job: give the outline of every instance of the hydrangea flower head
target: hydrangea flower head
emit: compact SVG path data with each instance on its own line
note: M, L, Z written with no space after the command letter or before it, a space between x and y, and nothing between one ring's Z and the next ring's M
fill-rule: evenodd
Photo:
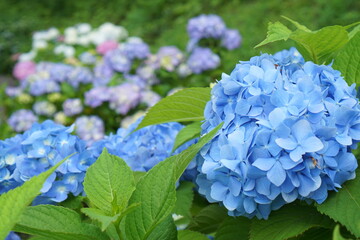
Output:
M38 101L33 105L33 109L36 114L39 115L47 116L48 117L53 116L56 111L56 106L54 104L47 101Z
M156 55L156 64L158 67L162 67L168 71L172 72L183 60L184 59L184 55L177 47L173 46L163 46L165 47L161 47Z
M198 74L202 73L204 71L213 69L217 68L220 64L220 57L216 54L211 51L211 49L207 48L198 47L193 50L193 51L188 59L187 64L187 65L193 73Z
M197 179L199 190L210 202L219 202L229 210L229 215L267 218L271 211L298 199L312 200L321 203L327 198L328 191L337 189L346 181L355 177L357 162L351 150L359 142L360 110L358 100L353 86L348 86L339 72L328 66L305 62L295 49L289 49L273 55L264 54L250 59L237 65L230 75L223 74L221 80L212 88L212 96L205 109L205 121L202 127L203 133L207 133L221 122L225 122L218 135L200 151L198 162L200 174Z
M148 45L145 43L139 38L129 38L127 42L121 45L120 48L128 58L132 60L135 59L143 59L147 58L150 54L150 50Z
M36 71L36 65L34 62L30 61L24 61L22 62L18 62L15 66L13 72L14 77L18 79L18 80L22 80L26 79L29 75L34 74Z
M240 46L242 39L242 38L238 30L234 29L227 29L224 34L224 35L221 40L221 45L226 48L226 49L231 50L238 48Z
M131 83L123 83L123 84L113 87L112 86L109 90L109 100L110 108L113 109L118 113L123 115L127 114L130 110L138 105L141 99L141 89L138 85Z
M63 111L67 116L71 116L79 114L83 111L83 106L81 100L82 99L76 98L74 99L68 99L64 101L63 106Z
M120 157L130 166L133 171L149 171L153 166L171 156L171 152L174 145L176 135L184 126L175 122L148 126L132 133L132 132L138 125L142 121L142 117L127 128L119 128L116 134L112 134L93 144L90 149L93 153L96 159L101 153L104 147L106 147L109 153ZM190 141L176 150L175 154L180 152L190 145L194 143L194 141ZM191 168L188 178L194 174L193 170L196 165L195 161L189 165Z
M97 116L81 116L76 119L75 124L76 129L76 133L81 139L85 140L88 146L89 146L95 142L103 138L105 130L104 129L104 123L102 119Z
M96 47L96 50L99 54L104 55L109 51L117 48L118 47L118 43L115 41L108 40L110 41L106 41L100 44Z
M12 127L11 128L17 132L23 132L31 128L31 127L38 119L31 110L22 109L12 113L12 114L8 120L8 124Z
M191 38L199 40L203 38L213 38L218 39L222 37L226 29L226 26L222 19L218 16L213 14L205 15L207 14L203 14L201 15L193 18L189 20L187 27L187 30L190 37Z
M34 203L55 202L60 202L65 200L70 193L77 195L83 192L82 184L86 170L95 160L86 149L85 142L71 134L72 128L65 127L48 120L40 124L34 124L32 128L27 131L23 134L0 142L0 162L2 162L0 169L2 177L0 180L0 193L5 192L12 188L22 184L31 178L47 170L63 159L74 153L71 157L62 164L46 181L41 191L42 193Z

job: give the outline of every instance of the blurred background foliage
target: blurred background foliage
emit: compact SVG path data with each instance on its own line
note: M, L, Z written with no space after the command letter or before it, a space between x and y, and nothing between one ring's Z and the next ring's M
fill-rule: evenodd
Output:
M230 71L238 60L246 60L262 51L272 53L283 48L291 46L291 42L267 46L259 49L252 48L258 43L265 38L268 21L278 21L283 14L307 26L313 30L329 25L346 25L360 20L360 0L266 0L262 1L250 0L209 0L205 1L189 0L180 1L176 0L30 0L0 0L0 74L11 74L13 63L11 56L16 53L29 51L31 46L31 36L34 31L47 29L53 26L62 29L78 23L86 22L96 27L105 22L111 22L125 27L129 32L131 36L139 36L152 46L153 51L164 45L175 45L184 50L188 39L186 31L186 25L189 18L204 13L214 13L221 16L229 28L238 28L243 36L243 44L241 48L234 51L229 51L223 58L224 72Z

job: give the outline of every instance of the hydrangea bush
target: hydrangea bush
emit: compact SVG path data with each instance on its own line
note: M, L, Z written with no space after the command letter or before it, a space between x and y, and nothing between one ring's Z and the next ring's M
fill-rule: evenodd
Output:
M47 116L52 114L60 122L66 122L72 113L78 122L71 127L65 127L48 120L41 124L37 123L22 134L0 141L0 239L20 239L13 231L28 234L35 238L80 239L247 239L255 240L270 239L356 239L360 237L359 224L359 187L358 150L360 118L359 100L356 96L357 73L352 66L359 60L360 36L356 23L345 27L333 26L314 31L286 17L298 30L292 31L279 22L269 24L268 37L258 46L282 39L293 39L299 46L300 52L293 48L273 54L262 54L247 61L240 61L229 75L224 73L217 83L205 88L174 89L170 95L159 101L149 90L132 95L136 100L153 106L139 119L139 113L122 119L124 127L119 128L115 134L103 135L104 125L100 118L89 113L84 116L77 114L83 110L78 97L74 96L59 101L61 94L53 93L48 95L55 107L58 100L64 109L54 114L53 105L40 101L32 109L38 115ZM224 35L230 34L222 20L213 15L204 15L191 20L188 30L197 49L208 41L224 46ZM124 57L132 63L142 59L147 51L142 42L131 40L132 46L115 47L113 43L107 43L98 50L109 59L118 75L123 69ZM99 85L97 90L90 90L88 101L97 108L107 104L121 113L130 107L120 98L112 104L107 103L114 93L123 91L110 79L110 85ZM128 91L136 92L140 79L130 73L133 82L122 82ZM168 48L161 53L175 57L171 62L176 65L180 55L175 48ZM24 104L31 102L31 96L23 92L19 97ZM14 121L20 127L31 125L18 116ZM68 41L76 41L73 29L68 31ZM165 67L168 60L151 62ZM73 128L87 142L72 134ZM79 31L85 34L89 30L85 27ZM225 44L235 42L235 35ZM17 89L7 90L16 95Z

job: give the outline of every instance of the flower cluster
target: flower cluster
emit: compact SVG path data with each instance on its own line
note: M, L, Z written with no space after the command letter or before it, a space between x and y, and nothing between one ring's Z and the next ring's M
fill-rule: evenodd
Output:
M39 203L58 202L64 201L71 192L75 196L83 193L83 188L82 184L86 170L95 160L86 148L85 142L75 136L70 134L73 129L55 123L51 121L46 121L41 124L34 124L32 128L24 133L0 142L0 194L16 187L33 177L50 168L63 159L73 154L70 158L63 163L47 180L41 190L42 194L35 200L35 204Z
M8 120L8 124L17 132L22 132L28 130L34 123L38 121L38 119L31 110L28 110L22 109L17 111L16 111L12 114Z
M105 133L104 124L103 120L100 118L96 116L82 116L77 118L75 122L76 130L76 134L83 140L85 140L88 146L92 144L94 142L99 140L103 138Z
M305 62L295 49L283 51L273 56L265 54L250 59L237 65L230 75L223 74L221 80L212 88L212 97L205 110L205 121L202 127L203 133L207 133L221 122L225 122L218 135L201 150L198 162L200 174L197 179L199 190L210 202L220 202L228 209L230 215L268 218L270 212L298 199L311 200L321 203L326 199L330 190L336 190L346 181L355 177L357 162L351 151L357 144L360 139L360 110L354 86L349 87L342 77L339 71L334 70L331 66L317 65L311 62Z
M164 160L172 155L172 149L174 145L176 135L184 126L175 122L149 126L133 132L136 128L142 119L140 117L136 122L130 125L127 129L123 128L119 128L116 134L111 134L103 139L93 144L90 149L96 159L101 153L104 147L106 147L109 153L121 157L130 166L133 171L148 171L159 162ZM190 165L184 176L188 180L193 180L197 172L196 169L196 163L194 160ZM190 141L177 149L174 153L175 155L185 149L190 145L194 143L194 141Z

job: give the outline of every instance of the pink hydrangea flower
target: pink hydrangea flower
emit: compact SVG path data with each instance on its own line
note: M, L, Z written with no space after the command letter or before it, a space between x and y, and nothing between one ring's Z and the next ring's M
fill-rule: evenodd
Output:
M109 51L117 48L118 47L118 43L114 41L108 40L110 41L106 41L102 43L97 46L96 51L100 54L104 55Z
M30 61L25 61L23 62L18 62L15 66L13 72L13 76L19 80L23 80L30 75L35 73L36 71L36 65L34 62Z

